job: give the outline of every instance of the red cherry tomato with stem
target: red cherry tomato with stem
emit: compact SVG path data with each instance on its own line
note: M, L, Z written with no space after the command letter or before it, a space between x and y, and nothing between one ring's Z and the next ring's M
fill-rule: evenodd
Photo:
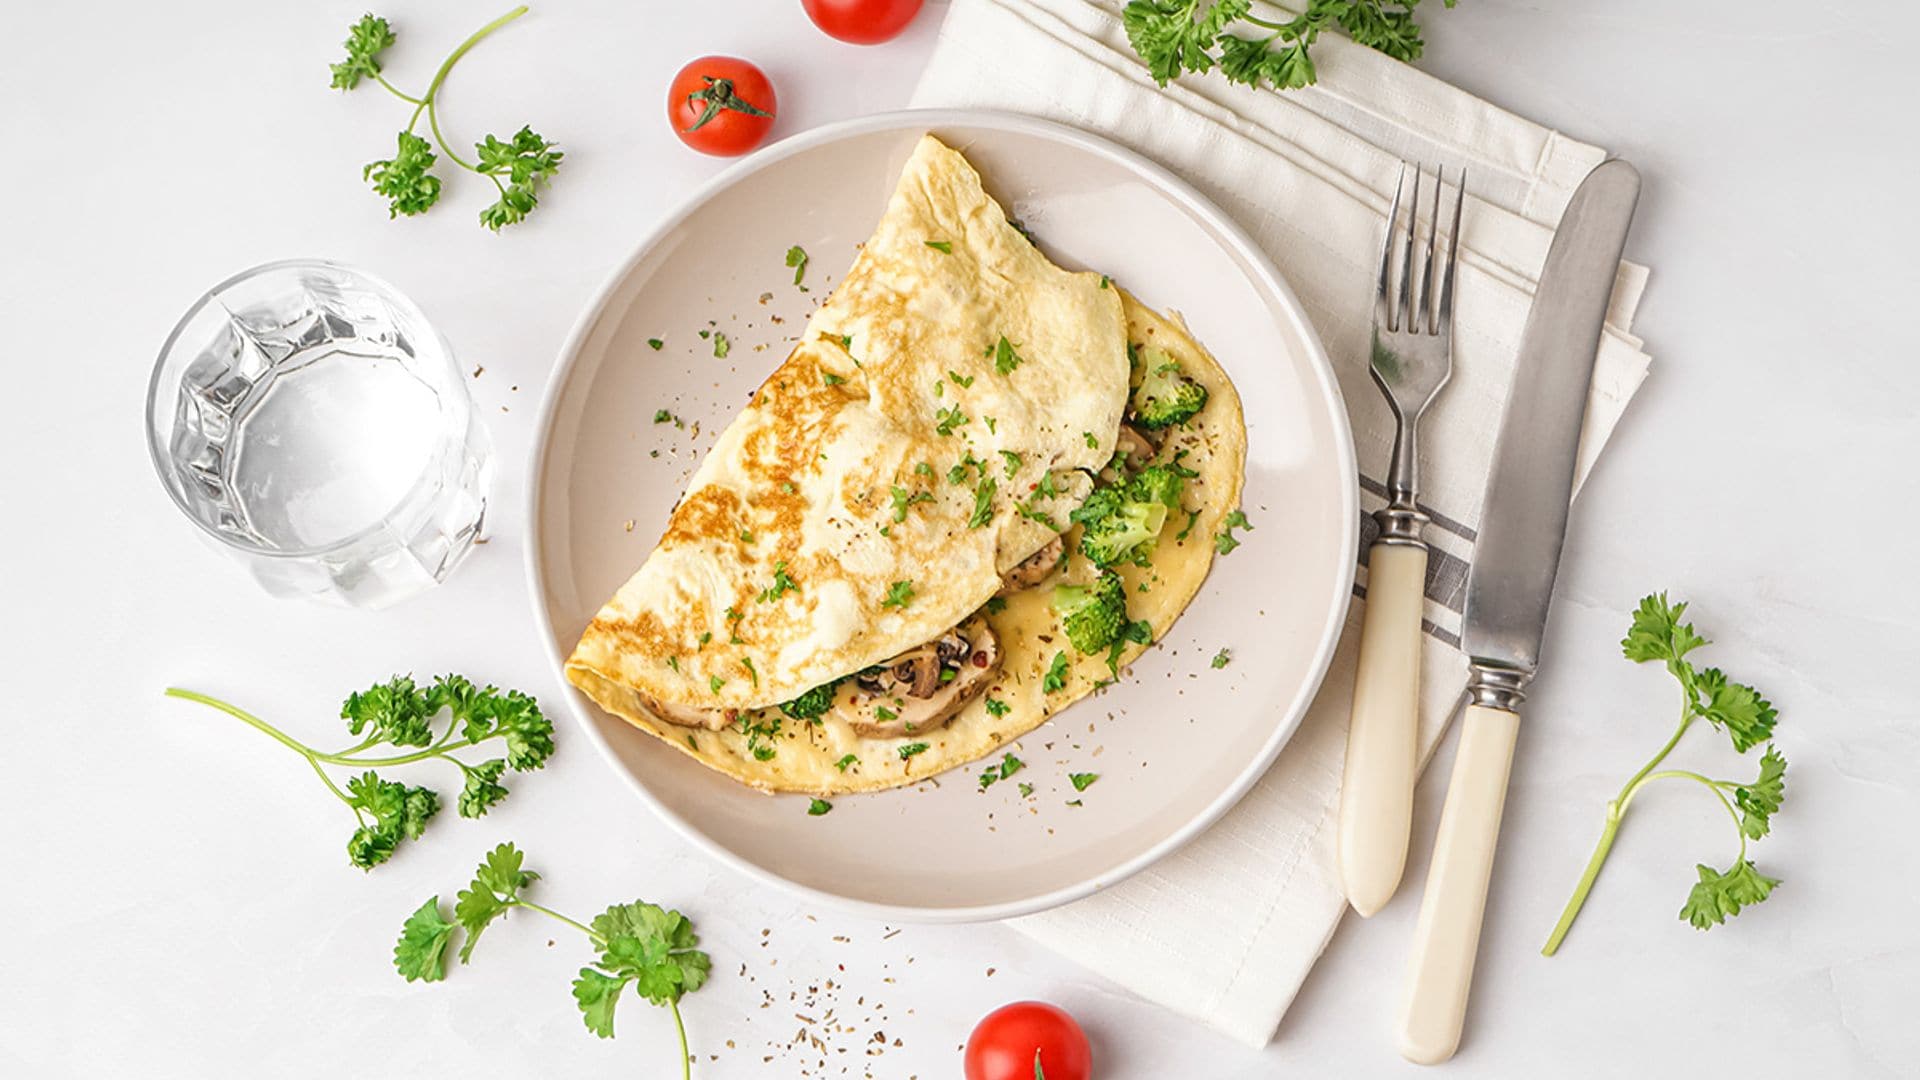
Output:
M778 105L772 83L760 69L746 60L724 56L705 56L687 63L674 77L667 94L667 115L670 126L684 144L703 153L719 156L743 155L761 143L774 123Z
M1072 1016L1060 1008L1044 1002L1026 1001L1005 1005L984 1017L969 1036L964 1053L965 1080L1091 1080L1091 1050L1087 1037Z
M802 0L803 7L814 23L826 34L844 42L862 45L878 44L896 38L920 11L924 0Z

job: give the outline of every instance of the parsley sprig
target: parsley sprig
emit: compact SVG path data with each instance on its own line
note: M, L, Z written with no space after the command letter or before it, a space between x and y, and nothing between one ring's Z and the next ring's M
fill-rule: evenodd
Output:
M501 778L508 769L518 772L540 769L553 751L553 727L533 698L517 691L478 686L460 675L443 675L428 686L417 686L410 676L399 676L348 696L340 711L351 735L362 737L358 743L336 752L317 751L247 711L211 696L180 688L168 688L167 696L198 702L239 719L303 756L328 789L352 810L358 825L346 848L352 865L368 870L388 860L402 841L418 838L441 805L435 790L382 779L374 770L438 758L459 768L465 782L455 805L461 817L478 818L509 795ZM497 740L505 754L470 765L452 753ZM338 786L323 765L367 770ZM382 745L403 752L385 755L372 752ZM448 718L444 732L434 730L443 713Z
M1250 85L1267 84L1282 90L1312 85L1318 78L1309 51L1323 30L1337 26L1353 40L1405 62L1419 59L1425 45L1414 16L1420 0L1307 0L1304 11L1283 23L1260 18L1251 13L1251 0L1132 0L1122 12L1123 24L1131 45L1147 64L1151 76L1161 86L1185 72L1204 74L1217 66L1229 81ZM1238 24L1252 29L1252 37L1227 32ZM1445 6L1452 8L1457 0L1444 0Z
M351 91L367 78L415 108L406 127L398 135L395 156L367 164L362 173L377 194L389 199L390 217L423 214L439 200L442 179L431 171L437 159L434 147L456 166L488 178L496 188L498 199L480 212L479 221L493 232L524 220L538 205L537 190L556 173L564 153L526 125L505 141L491 134L475 145L475 160L464 159L442 134L437 115L437 96L453 66L482 40L530 10L523 4L486 25L466 39L442 63L423 94L415 97L398 89L383 76L379 55L397 40L387 19L367 13L351 28L344 44L347 60L330 65L332 88ZM424 116L431 140L414 133Z
M438 896L430 897L406 919L393 953L396 970L407 980L441 981L445 978L446 956L456 929L466 932L458 957L465 965L486 926L515 908L537 912L583 933L599 953L591 965L582 967L572 985L573 996L588 1029L601 1038L613 1037L615 1007L629 986L646 1001L670 1008L679 1038L683 1080L691 1075L686 1029L677 1003L684 994L698 990L706 982L711 964L689 920L679 912L641 901L613 905L586 925L520 895L539 875L523 868L524 854L511 843L502 843L487 855L467 888L458 893L451 922L443 915Z
M1780 880L1762 875L1748 858L1748 842L1768 835L1771 817L1783 802L1787 761L1769 741L1776 722L1776 709L1752 687L1729 680L1718 668L1695 668L1685 657L1707 643L1683 617L1687 603L1670 603L1664 593L1643 598L1621 647L1626 658L1637 663L1660 660L1680 685L1683 700L1678 728L1656 754L1634 774L1607 805L1605 825L1597 847L1542 952L1553 956L1577 917L1607 857L1628 806L1642 788L1659 779L1685 779L1700 784L1718 800L1734 822L1740 840L1740 853L1730 868L1722 872L1699 864L1697 880L1679 914L1698 929L1709 929L1751 905L1765 901ZM1691 770L1658 768L1698 719L1726 733L1739 754L1767 742L1755 781L1716 780Z

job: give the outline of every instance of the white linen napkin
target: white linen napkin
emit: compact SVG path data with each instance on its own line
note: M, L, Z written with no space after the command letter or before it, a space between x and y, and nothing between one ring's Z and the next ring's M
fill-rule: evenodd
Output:
M1366 370L1373 276L1385 215L1402 158L1468 169L1452 380L1422 424L1423 504L1432 517L1420 712L1421 759L1430 757L1463 688L1466 664L1457 649L1463 589L1492 441L1509 389L1518 338L1553 227L1577 183L1607 154L1488 104L1365 47L1328 35L1315 47L1319 85L1282 94L1232 85L1215 72L1157 88L1127 44L1118 14L1124 0L953 0L936 48L912 102L921 107L973 106L1036 114L1105 135L1174 169L1214 199L1261 243L1302 301L1334 362L1352 422L1361 474L1363 514L1380 507L1393 422ZM1265 1045L1344 912L1333 847L1360 606L1356 601L1322 690L1299 730L1267 776L1215 828L1160 863L1093 897L1013 923L1019 931L1154 1002L1195 1017L1253 1046ZM1645 268L1623 263L1594 377L1579 465L1582 479L1647 371L1649 359L1629 330L1646 278ZM1375 532L1371 517L1363 519L1362 557ZM1172 916L1196 910L1212 913L1202 922ZM1364 565L1355 594L1364 599Z

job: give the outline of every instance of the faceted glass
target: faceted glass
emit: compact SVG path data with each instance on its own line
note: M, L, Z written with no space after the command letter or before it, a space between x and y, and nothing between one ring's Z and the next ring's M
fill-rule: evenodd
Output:
M413 303L386 282L346 266L318 260L292 260L255 267L216 286L187 312L162 348L150 385L147 420L152 459L169 494L200 530L247 566L255 579L272 593L377 609L443 581L482 535L491 470L489 442L452 351Z

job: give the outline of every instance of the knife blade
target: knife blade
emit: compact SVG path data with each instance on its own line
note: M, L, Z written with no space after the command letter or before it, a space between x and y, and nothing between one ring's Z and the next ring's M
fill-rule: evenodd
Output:
M1552 240L1521 338L1515 381L1496 442L1466 592L1461 639L1471 670L1458 747L1422 899L1397 1034L1402 1055L1419 1064L1438 1064L1454 1055L1462 1031L1522 703L1537 665L1563 544L1585 408L1606 314L1640 185L1637 171L1616 159L1596 167L1575 190Z
M1552 240L1520 341L1513 386L1496 442L1464 598L1462 648L1471 660L1531 675L1536 669L1566 528L1584 415L1603 326L1640 187L1639 173L1617 158L1595 168L1575 191Z

